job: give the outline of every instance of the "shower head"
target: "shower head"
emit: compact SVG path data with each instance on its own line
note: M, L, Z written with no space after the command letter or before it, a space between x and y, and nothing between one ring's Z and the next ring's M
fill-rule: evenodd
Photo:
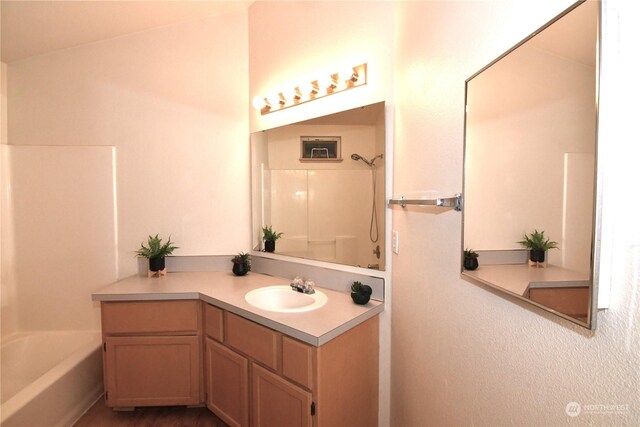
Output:
M355 153L351 155L352 160L358 161L359 160L363 161L365 163L369 166L373 166L372 162L368 161L367 159L362 156L358 154Z
M384 156L381 154L376 156L370 161L368 160L364 157L358 154L355 153L351 155L351 159L356 161L361 160L369 166L374 168L376 159L381 158Z

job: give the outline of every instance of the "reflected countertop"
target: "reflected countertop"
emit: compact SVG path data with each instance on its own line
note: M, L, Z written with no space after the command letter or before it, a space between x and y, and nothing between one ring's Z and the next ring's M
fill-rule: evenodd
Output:
M520 296L525 296L529 288L555 286L559 287L568 286L580 286L581 282L590 281L589 274L574 271L550 265L544 268L531 267L526 264L512 264L510 265L483 265L474 271L464 271L465 275L496 286Z
M99 290L92 295L93 301L135 301L199 299L315 346L319 346L383 311L384 307L383 302L372 300L362 306L353 303L349 294L318 287L329 299L323 307L312 311L299 313L284 313L265 311L248 304L245 300L245 294L252 290L266 286L289 284L290 280L252 272L245 276L235 276L229 272L176 272L160 277L131 276Z

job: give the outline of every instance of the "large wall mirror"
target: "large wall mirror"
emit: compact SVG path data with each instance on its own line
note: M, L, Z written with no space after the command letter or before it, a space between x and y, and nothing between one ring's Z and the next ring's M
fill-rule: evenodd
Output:
M600 3L589 1L576 3L545 26L468 79L466 85L463 248L476 253L479 267L475 268L474 253L464 253L462 277L483 283L527 301L590 329L595 328L594 251L596 188L597 83ZM556 242L557 247L541 253L531 251L519 242L538 237L543 233L545 241Z
M384 271L385 261L385 164L383 154L385 150L385 124L384 103L378 103L252 134L251 138L252 162L252 218L253 250L264 250L262 227L271 226L272 230L284 234L276 241L275 254L311 259Z

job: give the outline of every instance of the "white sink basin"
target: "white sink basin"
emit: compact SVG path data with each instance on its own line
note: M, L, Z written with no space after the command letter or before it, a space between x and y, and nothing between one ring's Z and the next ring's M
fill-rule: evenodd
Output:
M269 311L278 312L294 313L310 311L317 309L325 305L327 301L327 295L316 289L314 294L306 294L295 291L288 285L280 285L278 286L270 286L256 289L249 292L245 295L245 300L250 304L260 309Z

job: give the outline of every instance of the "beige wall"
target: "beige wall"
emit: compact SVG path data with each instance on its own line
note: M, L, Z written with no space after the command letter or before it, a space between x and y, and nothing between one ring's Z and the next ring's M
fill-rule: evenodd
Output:
M183 23L17 61L9 65L9 139L13 145L107 145L116 147L118 276L124 277L137 272L133 252L149 234L171 235L180 248L176 255L229 254L249 249L249 193L237 190L249 187L247 13L243 11Z
M614 207L616 219L609 215L605 222L615 221L610 256L616 266L602 281L612 283L611 308L598 314L598 330L593 334L459 278L461 217L453 211L434 216L418 211L394 211L393 227L399 230L401 245L399 256L393 256L392 389L392 426L465 425L637 425L640 420L640 332L637 313L640 302L640 239L629 237L639 211L636 199L622 209ZM397 11L395 192L435 189L449 194L461 190L464 98L464 80L569 5L572 1L552 2L399 2ZM614 161L606 165L607 193L638 181L637 167L631 166L633 156L637 160L637 145L622 135L634 135L633 121L622 100L638 98L633 76L639 72L634 60L638 38L637 15L629 14L630 5L615 1L608 2L607 23L612 38L618 31L610 27L619 20L614 11L621 7L621 26L626 27L628 45L616 46L616 40L606 53L610 62L622 61L618 75L608 74L602 100L607 98L612 127L623 129L615 137L599 141L603 150L609 150ZM585 404L628 404L630 409L622 414L586 414ZM564 407L573 400L583 405L583 413L574 419L567 417ZM607 203L616 203L604 193ZM615 91L609 86L620 81Z

